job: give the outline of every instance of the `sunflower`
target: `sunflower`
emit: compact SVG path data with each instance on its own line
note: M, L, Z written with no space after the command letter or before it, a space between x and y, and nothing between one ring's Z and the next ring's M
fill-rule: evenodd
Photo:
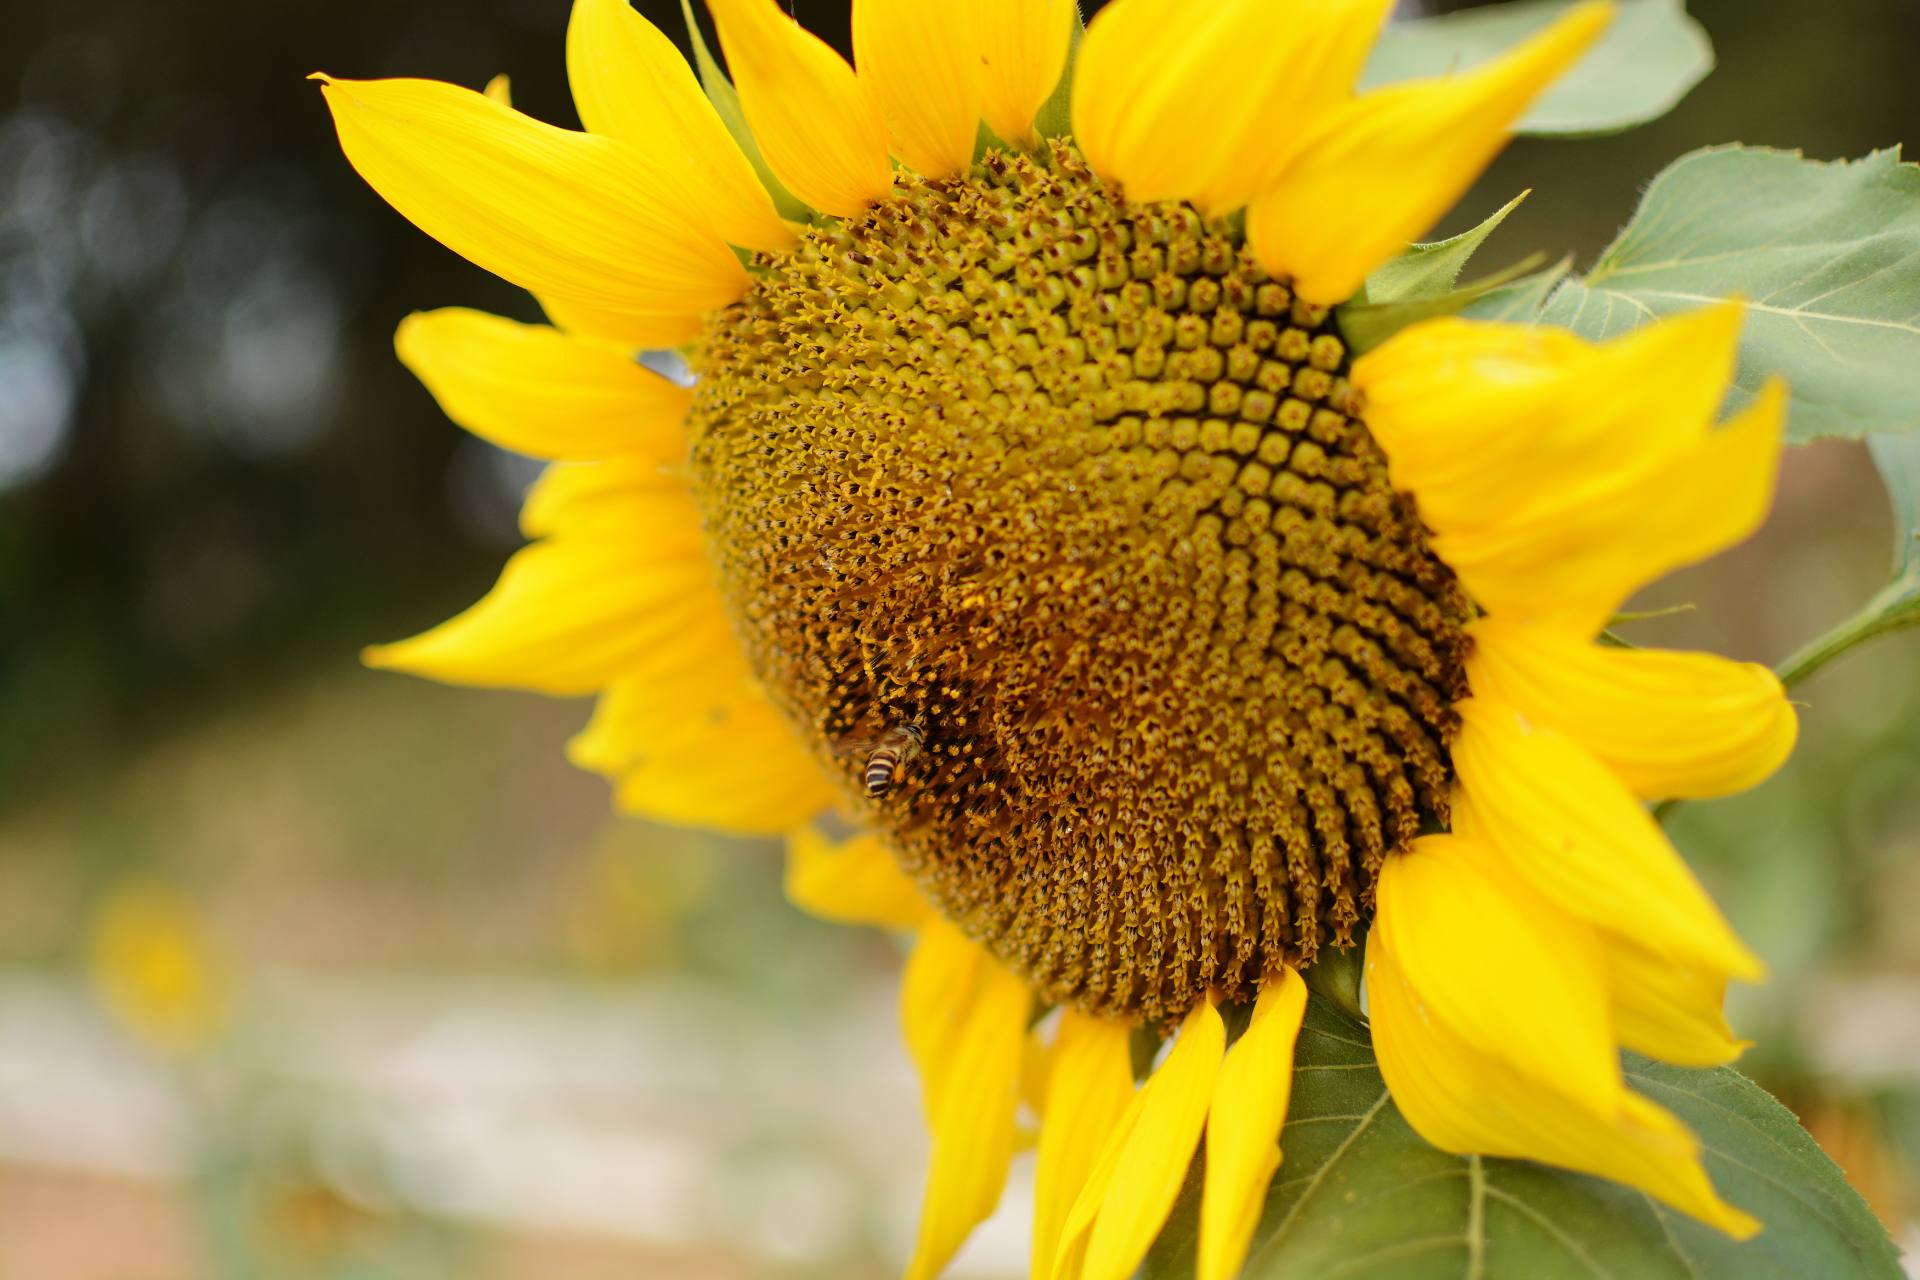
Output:
M696 44L705 83L625 0L576 0L566 48L582 133L534 122L500 99L437 82L321 80L348 160L385 199L433 237L539 298L549 326L450 309L408 317L397 350L459 425L551 464L524 505L525 547L472 609L369 660L442 680L600 697L571 757L611 778L622 807L664 821L789 837L789 894L820 916L912 933L901 1011L933 1145L912 1276L933 1276L999 1200L1028 1105L1038 1114L1033 1274L1110 1279L1133 1272L1204 1149L1199 1275L1237 1272L1277 1165L1308 965L1364 942L1372 1037L1394 1100L1416 1131L1443 1150L1528 1158L1621 1181L1738 1237L1759 1225L1715 1194L1685 1126L1624 1084L1621 1046L1683 1064L1725 1063L1741 1050L1720 1014L1727 982L1761 974L1643 805L1751 786L1790 751L1796 723L1777 680L1758 666L1603 642L1606 622L1640 585L1746 537L1770 504L1784 405L1775 383L1719 427L1742 311L1724 303L1597 345L1547 328L1433 319L1353 359L1333 310L1460 197L1530 102L1596 39L1611 9L1586 4L1484 66L1358 95L1352 89L1390 0L1112 0L1080 36L1071 0L854 0L854 68L766 0L709 0L732 82ZM637 351L677 348L692 376L669 377ZM1157 1065L1137 1073L1134 1050L1172 1032Z

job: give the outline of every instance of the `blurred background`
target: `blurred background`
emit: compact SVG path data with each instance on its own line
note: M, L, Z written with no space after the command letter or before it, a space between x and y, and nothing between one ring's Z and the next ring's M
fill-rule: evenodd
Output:
M42 1279L882 1276L909 1248L922 1152L916 1095L893 1026L894 952L884 939L807 922L781 902L777 850L610 818L604 786L560 758L586 706L438 687L359 668L358 647L420 630L481 593L514 543L514 508L532 467L455 431L391 355L390 334L408 310L457 303L533 318L530 301L420 235L367 191L341 158L310 73L431 76L475 87L506 71L522 110L575 126L563 75L564 0L345 0L322 6L238 0L6 0L0 9L0 811L0 1275ZM1736 999L1735 1026L1761 1043L1746 1065L1799 1111L1892 1226L1911 1240L1920 1105L1920 634L1881 640L1803 685L1804 745L1783 774L1756 794L1681 811L1674 831L1776 977ZM1668 119L1613 140L1516 144L1461 207L1464 228L1526 186L1535 193L1482 254L1487 268L1539 247L1593 258L1662 163L1696 145L1741 139L1836 158L1902 142L1920 116L1920 8L1910 0L1757 0L1694 0L1721 65ZM1753 544L1650 591L1648 606L1694 605L1632 632L1773 663L1879 586L1892 535L1865 450L1831 442L1789 456L1778 512ZM1011 1277L1024 1264L1023 1177L963 1260L960 1274ZM801 2L801 17L845 48L845 5ZM642 0L640 9L678 37L678 6Z

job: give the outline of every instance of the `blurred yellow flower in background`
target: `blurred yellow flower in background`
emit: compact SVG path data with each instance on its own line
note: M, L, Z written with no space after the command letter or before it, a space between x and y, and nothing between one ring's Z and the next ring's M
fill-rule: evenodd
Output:
M90 968L93 984L104 1005L123 1028L154 1052L173 1057L193 1056L211 1047L227 1029L232 1006L232 974L215 941L209 924L189 897L160 884L135 880L115 887L96 910L90 927Z
M1139 1266L1204 1143L1199 1275L1237 1273L1277 1166L1310 964L1366 940L1374 1047L1398 1108L1443 1150L1530 1158L1619 1180L1739 1237L1760 1225L1715 1194L1684 1124L1625 1085L1621 1046L1686 1064L1728 1062L1740 1049L1720 1015L1726 984L1761 972L1641 805L1647 798L1725 794L1765 778L1792 748L1795 716L1766 670L1709 656L1612 648L1599 634L1633 590L1746 537L1770 504L1785 400L1777 383L1719 427L1743 313L1720 304L1602 345L1532 327L1437 319L1353 360L1333 309L1448 209L1503 143L1514 120L1606 27L1610 6L1586 4L1500 58L1457 74L1355 95L1354 82L1389 3L1234 0L1196 17L1174 0L1114 0L1074 46L1071 3L855 3L855 69L765 0L711 0L734 80L700 85L667 38L618 0L577 0L566 52L583 134L537 123L490 95L435 82L321 80L349 161L399 211L456 251L538 296L552 326L451 309L409 317L395 345L455 421L494 443L552 461L521 515L530 544L470 611L369 661L449 681L601 697L571 756L612 779L622 807L664 821L790 837L790 896L823 917L913 933L901 1014L934 1144L912 1276L936 1275L1001 1198L1026 1088L1039 1112L1032 1273L1119 1280ZM1131 1045L1136 1029L1177 1030L1162 1061L1137 1085ZM652 371L637 350L680 348L692 383ZM860 832L835 843L811 825L832 814ZM1235 1037L1220 1007L1252 1006Z

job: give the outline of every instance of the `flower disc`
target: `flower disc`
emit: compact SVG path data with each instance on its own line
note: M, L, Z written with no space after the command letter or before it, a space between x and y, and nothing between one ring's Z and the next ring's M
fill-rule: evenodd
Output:
M1384 857L1444 813L1469 607L1366 430L1330 318L1260 271L1235 235L1178 204L1129 204L1059 145L1046 159L991 152L965 176L935 182L901 174L893 195L860 218L810 229L792 253L761 256L748 295L708 324L692 423L694 480L721 580L758 675L939 907L1050 998L1088 1011L1166 1021L1208 993L1246 999L1264 974L1352 940Z

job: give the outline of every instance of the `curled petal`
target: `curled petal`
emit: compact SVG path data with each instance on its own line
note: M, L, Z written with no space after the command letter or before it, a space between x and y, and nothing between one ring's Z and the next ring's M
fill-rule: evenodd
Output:
M1789 755L1797 735L1797 718L1778 679L1765 667L1713 655L1601 645L1548 628L1483 617L1468 627L1475 645L1467 670L1473 692L1511 706L1532 723L1554 728L1583 745L1641 798L1724 796L1751 787L1771 774Z
M1121 1280L1133 1274L1171 1210L1205 1123L1224 1049L1224 1025L1210 1001L1197 1006L1184 1021L1171 1053L1136 1095L1118 1123L1068 1215L1054 1263L1054 1280Z

